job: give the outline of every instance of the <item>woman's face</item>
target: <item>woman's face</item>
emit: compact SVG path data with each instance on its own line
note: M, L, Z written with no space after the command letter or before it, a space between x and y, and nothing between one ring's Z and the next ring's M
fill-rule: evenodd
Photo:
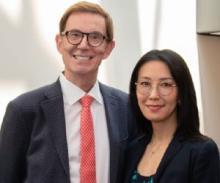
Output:
M140 68L136 85L136 93L139 107L145 117L149 120L153 122L159 122L173 120L176 122L176 108L178 97L178 89L174 80L171 75L170 71L167 65L161 61L157 60L153 60L146 63Z

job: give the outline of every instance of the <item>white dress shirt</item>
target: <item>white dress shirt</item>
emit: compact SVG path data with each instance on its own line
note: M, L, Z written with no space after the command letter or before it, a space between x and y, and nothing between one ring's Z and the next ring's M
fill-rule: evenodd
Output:
M62 93L63 93L64 108L66 128L66 132L68 148L68 153L69 159L70 177L71 183L80 183L80 119L81 105L79 101L86 93L77 86L67 80L63 74L61 74L59 79L61 84ZM109 183L110 181L109 173L110 161L110 154L109 141L106 116L103 99L100 90L99 85L97 81L91 90L87 94L93 97L94 99L91 105L91 110L93 117L95 142L96 164L96 175L97 183Z

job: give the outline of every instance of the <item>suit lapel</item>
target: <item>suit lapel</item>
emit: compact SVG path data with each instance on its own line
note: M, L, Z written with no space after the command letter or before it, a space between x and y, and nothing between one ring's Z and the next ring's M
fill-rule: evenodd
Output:
M69 171L68 154L66 136L65 121L63 103L63 99L60 86L60 84L58 81L47 91L46 95L48 98L48 100L46 100L41 104L46 119L46 123L49 130L49 133L59 157L61 162L68 177L69 177Z
M159 182L159 181L163 174L166 168L169 164L171 161L180 150L182 147L183 146L182 137L178 135L176 135L173 140L172 140L165 153L157 170L156 176L155 179L156 179L155 182Z
M107 87L101 84L100 83L100 87L104 102L105 106L105 110L107 119L107 123L109 136L110 148L110 182L116 182L117 178L118 169L120 165L120 156L122 148L121 147L128 137L127 127L122 125L126 124L120 121L127 120L121 108L123 108L118 102L118 98L111 93Z

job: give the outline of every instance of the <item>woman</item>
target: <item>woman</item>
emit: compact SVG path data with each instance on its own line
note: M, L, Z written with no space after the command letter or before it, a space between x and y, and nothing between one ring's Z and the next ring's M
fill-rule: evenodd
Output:
M131 76L130 87L130 97L140 130L139 129L140 136L131 143L127 150L125 170L125 183L207 183L220 183L220 164L218 148L215 142L211 139L201 134L199 130L199 118L195 91L192 79L188 68L184 60L176 52L169 50L154 50L145 54L136 65Z

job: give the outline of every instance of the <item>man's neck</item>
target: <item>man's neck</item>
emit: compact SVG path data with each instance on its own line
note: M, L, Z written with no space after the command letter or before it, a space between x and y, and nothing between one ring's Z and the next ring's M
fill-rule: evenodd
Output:
M82 74L83 75L76 75L72 76L71 74L71 76L67 75L64 74L67 80L68 80L73 83L73 84L77 86L87 93L88 92L89 92L94 85L97 79L97 75L94 76Z

